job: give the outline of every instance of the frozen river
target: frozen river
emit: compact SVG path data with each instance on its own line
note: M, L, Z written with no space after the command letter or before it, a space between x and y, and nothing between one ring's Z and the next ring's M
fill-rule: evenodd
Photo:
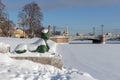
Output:
M74 68L75 68L81 71L89 73L95 78L99 80L120 80L120 44L59 44L57 50L59 54L62 54L63 58L63 64L65 67Z

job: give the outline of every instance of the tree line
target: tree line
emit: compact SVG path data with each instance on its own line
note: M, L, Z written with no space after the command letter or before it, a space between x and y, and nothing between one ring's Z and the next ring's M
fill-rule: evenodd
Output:
M37 3L36 2L33 2L29 3L23 6L22 10L18 13L18 22L19 28L25 31L29 38L30 37L35 37L33 36L39 37L40 35L41 30L45 27L42 26L41 20L43 19L43 15L42 14L41 9ZM13 30L12 30L15 25L10 19L9 21L9 14L6 14L5 11L5 6L0 0L0 27L2 30L2 36L10 36Z

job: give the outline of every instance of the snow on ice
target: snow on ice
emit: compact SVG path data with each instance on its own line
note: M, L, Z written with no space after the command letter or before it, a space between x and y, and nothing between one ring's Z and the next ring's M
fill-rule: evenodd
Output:
M56 47L59 48L55 51L58 51L56 52L62 55L63 63L64 66L67 67L73 67L81 71L86 72L87 72L93 76L93 77L98 79L99 80L120 80L120 61L119 63L120 59L120 44L111 44L112 43L114 42L110 42L110 44L92 44L89 42L89 44L84 44L86 43L80 44L60 44ZM82 43L82 42L83 41L79 42ZM120 41L118 42L120 43Z

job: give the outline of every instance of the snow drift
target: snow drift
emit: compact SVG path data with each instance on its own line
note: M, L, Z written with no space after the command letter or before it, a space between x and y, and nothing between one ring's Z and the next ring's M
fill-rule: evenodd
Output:
M52 66L48 65L44 65L36 63L26 60L16 60L12 59L6 54L0 54L0 80L96 80L87 73L84 73L80 72L75 69L64 69L64 68L61 70Z

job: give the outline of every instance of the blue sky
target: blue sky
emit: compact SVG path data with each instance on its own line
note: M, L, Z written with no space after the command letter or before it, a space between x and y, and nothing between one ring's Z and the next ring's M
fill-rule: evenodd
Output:
M13 20L16 24L18 20L18 15L19 11L21 11L23 6L33 1L37 2L40 7L43 14L43 18L42 23L44 26L48 26L49 24L53 26L54 25L58 27L62 27L63 28L67 26L69 27L69 29L70 33L74 33L75 35L75 32L83 33L87 33L92 32L93 26L94 28L95 26L97 34L98 32L99 34L101 29L100 25L103 24L104 26L104 32L120 32L120 0L2 0L2 3L6 5L6 12L9 13L10 19L11 20Z

